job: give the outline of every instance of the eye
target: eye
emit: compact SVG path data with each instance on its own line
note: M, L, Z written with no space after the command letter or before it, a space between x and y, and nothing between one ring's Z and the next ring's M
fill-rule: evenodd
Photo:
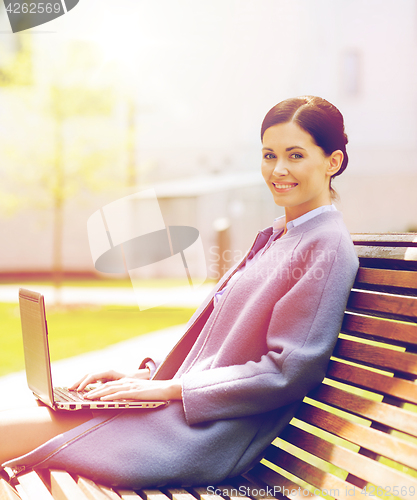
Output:
M265 155L264 153L264 158L268 160L270 159L274 159L275 157L276 156L272 153L266 153Z
M303 155L299 153L293 153L291 156L291 158L296 159L302 159L303 157Z

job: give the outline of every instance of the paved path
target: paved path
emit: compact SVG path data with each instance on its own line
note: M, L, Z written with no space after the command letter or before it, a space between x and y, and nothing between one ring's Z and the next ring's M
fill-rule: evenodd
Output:
M115 344L103 349L52 363L52 373L54 386L67 386L87 373L112 368L125 373L133 372L145 357L160 354L167 354L184 332L186 325L179 325ZM24 370L0 378L0 410L10 408L23 407L34 402L34 397L27 387L25 374Z
M201 304L204 299L213 287L212 283L193 289L187 286L164 288L118 287L89 287L65 286L60 289L60 301L64 304L83 304L106 305L143 305L149 307L156 305L168 305L176 307L196 307ZM53 286L47 285L23 285L14 284L12 285L0 285L0 302L13 303L18 302L18 290L20 286L33 290L43 294L47 305L54 305L56 298L56 294Z

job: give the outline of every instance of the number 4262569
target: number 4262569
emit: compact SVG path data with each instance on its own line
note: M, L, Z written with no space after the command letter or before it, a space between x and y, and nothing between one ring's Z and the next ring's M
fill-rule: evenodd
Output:
M9 13L17 13L15 14L24 13L34 14L51 13L57 13L61 12L62 7L60 3L12 3L7 5L6 10Z

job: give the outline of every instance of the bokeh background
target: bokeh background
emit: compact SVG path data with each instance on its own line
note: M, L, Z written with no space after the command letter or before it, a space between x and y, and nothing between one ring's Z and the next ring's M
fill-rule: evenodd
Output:
M3 4L0 13L0 275L0 301L16 300L16 284L30 282L65 284L65 280L100 280L110 278L95 271L90 253L86 226L88 217L105 204L150 186L156 190L166 225L189 225L199 229L205 248L209 277L215 281L249 246L257 230L269 225L283 211L274 205L260 173L260 125L267 110L284 98L305 94L320 95L335 104L345 116L350 162L347 171L334 183L340 197L337 203L351 232L401 232L417 230L417 0L80 0L77 6L61 18L13 35ZM153 287L155 279L176 279L174 270L171 276L144 276ZM126 276L114 276L129 288Z

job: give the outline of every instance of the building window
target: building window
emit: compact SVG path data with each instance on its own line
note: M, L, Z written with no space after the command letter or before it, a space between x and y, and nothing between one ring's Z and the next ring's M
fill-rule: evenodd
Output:
M356 97L360 94L361 74L361 59L359 51L360 50L354 49L346 51L343 55L343 69L342 67L343 85L344 93L350 97Z

